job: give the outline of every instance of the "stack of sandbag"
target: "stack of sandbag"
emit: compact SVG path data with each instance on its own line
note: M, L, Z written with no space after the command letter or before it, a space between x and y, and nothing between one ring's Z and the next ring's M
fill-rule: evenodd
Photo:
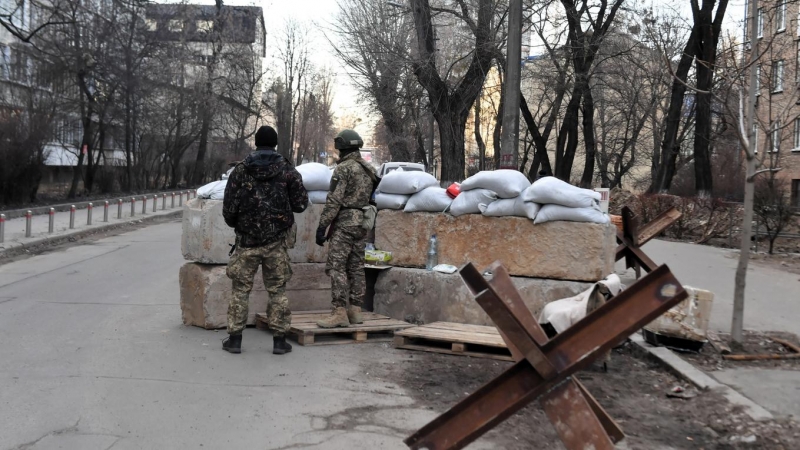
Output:
M385 175L380 182L375 195L375 201L378 209L393 209L398 210L404 208L412 196L430 187L438 187L438 182L434 176L425 172L419 171L405 171L395 170Z
M222 180L212 182L205 185L201 187L196 190L196 196L200 198L207 199L222 200L224 197L224 193L227 183L227 178Z
M600 210L599 202L601 197L599 193L592 190L579 188L554 177L544 177L535 182L521 194L523 201L538 203L541 207L535 217L535 224L557 221L587 222L604 224L610 221L609 217Z
M451 206L451 215L458 216L464 214L483 214L487 216L519 216L533 219L539 207L533 204L527 204L520 199L520 195L529 187L530 183L525 175L518 171L504 169L493 171L482 171L466 179L460 186L462 192L456 198Z
M322 164L313 162L300 165L296 167L297 171L301 174L304 186L308 192L309 200L311 204L322 204L326 203L327 195L330 187L330 183L332 176L332 171L326 166Z
M403 210L408 213L415 212L446 212L454 200L447 194L446 189L436 186L432 186L424 189L415 194L411 195Z

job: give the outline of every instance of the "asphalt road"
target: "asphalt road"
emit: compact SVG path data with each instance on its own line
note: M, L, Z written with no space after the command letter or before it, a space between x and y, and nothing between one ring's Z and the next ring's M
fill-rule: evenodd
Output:
M709 327L713 330L729 332L731 326L735 271L738 261L738 253L731 250L685 243L652 240L642 248L657 264L667 264L682 284L712 291L715 295ZM744 323L746 329L765 331L782 331L800 334L800 275L759 265L751 261L749 265L746 281L745 318ZM618 273L627 273L622 282L628 285L632 283L633 271L624 272L624 264L621 262L616 265Z
M219 348L225 333L182 326L179 305L178 270L183 262L180 251L180 223L170 222L0 266L0 387L0 449L31 450L56 449L86 450L236 448L285 449L405 449L402 439L434 417L434 411L415 408L413 400L401 387L369 375L369 366L404 359L408 352L393 351L384 344L299 348L287 356L271 355L271 335L254 329L245 330L243 355L230 355ZM482 442L474 448L494 448L490 442Z

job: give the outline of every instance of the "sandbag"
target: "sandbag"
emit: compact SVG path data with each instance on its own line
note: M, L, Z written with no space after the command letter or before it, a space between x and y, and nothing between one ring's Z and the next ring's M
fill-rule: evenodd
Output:
M332 171L326 166L324 164L312 162L296 166L296 170L300 173L303 181L303 184L307 191L328 191L330 187L330 181L332 177Z
M408 213L415 212L445 212L450 206L453 201L447 193L446 189L438 187L429 187L411 196L403 211Z
M309 200L311 204L324 204L326 203L328 191L321 191L308 191Z
M484 216L497 217L512 216L521 217L525 217L534 220L540 208L539 204L532 202L524 202L520 196L512 199L499 199L489 204L483 204L479 205L481 212Z
M522 193L523 200L538 203L543 205L548 204L553 204L576 208L583 208L598 205L601 197L600 193L587 189L583 189L569 184L555 177L550 176L539 179Z
M224 180L216 181L207 184L201 187L196 190L196 196L201 198L208 199L222 200L224 197L224 193L227 183L227 179Z
M419 192L426 188L439 185L439 183L433 175L420 171L405 171L395 170L385 175L381 180L378 189L381 193L390 194L394 194L411 195Z
M409 201L410 195L392 194L385 193L381 192L376 192L375 197L375 201L378 209L391 209L396 210L403 209L407 202Z
M534 223L537 224L553 221L562 221L585 222L604 224L611 222L609 216L601 212L599 207L573 208L552 204L543 205L536 216Z
M480 207L481 203L487 205L495 201L497 198L496 194L492 191L485 189L473 189L475 190L465 191L458 195L451 205L450 212L453 216L459 216L465 214L478 214L481 212Z
M477 189L487 189L496 193L498 198L505 199L511 199L518 196L531 185L526 176L519 171L506 169L491 171L482 171L466 179L460 186L462 192Z

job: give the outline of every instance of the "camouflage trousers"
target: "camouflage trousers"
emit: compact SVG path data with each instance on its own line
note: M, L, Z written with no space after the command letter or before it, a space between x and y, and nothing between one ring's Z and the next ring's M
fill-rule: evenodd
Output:
M338 227L334 229L333 234L328 244L329 250L326 267L326 273L331 277L332 303L333 307L346 307L349 299L350 305L362 307L366 288L364 266L365 258L366 230L360 227L350 227Z
M227 329L229 334L240 334L246 325L248 314L248 307L249 295L253 287L254 278L260 265L264 284L270 298L267 310L268 324L275 336L284 336L288 331L291 324L291 315L285 290L286 285L291 278L292 272L285 240L282 239L274 243L259 247L246 248L238 247L231 258L226 271L228 277L232 280L233 296L229 304L227 319Z

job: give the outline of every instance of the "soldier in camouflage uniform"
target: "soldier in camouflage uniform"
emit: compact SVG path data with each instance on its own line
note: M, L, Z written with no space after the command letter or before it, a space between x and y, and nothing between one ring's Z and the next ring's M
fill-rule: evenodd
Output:
M265 287L270 297L267 313L269 327L273 333L273 354L284 354L291 351L291 346L284 340L291 323L291 314L284 288L292 275L287 249L293 246L294 212L303 212L308 204L308 197L301 176L283 156L276 152L277 134L272 127L264 126L259 129L255 136L256 150L234 168L228 179L224 195L223 216L227 225L235 229L236 237L236 247L227 268L227 276L232 279L233 296L228 309L227 328L229 336L223 343L223 349L232 353L241 353L242 332L247 322L249 295L252 289L254 277L260 265Z
M329 194L319 222L316 240L318 245L323 245L326 238L326 230L330 225L331 229L327 234L329 245L326 273L331 277L332 295L332 314L327 318L316 323L323 328L345 327L354 324L362 323L361 309L365 292L365 276L364 269L365 247L368 231L362 225L364 214L363 208L370 204L372 194L377 184L377 177L373 168L361 158L359 149L363 146L363 142L358 134L352 130L343 130L334 140L336 149L340 151L340 159L332 177ZM346 307L349 299L350 306Z

